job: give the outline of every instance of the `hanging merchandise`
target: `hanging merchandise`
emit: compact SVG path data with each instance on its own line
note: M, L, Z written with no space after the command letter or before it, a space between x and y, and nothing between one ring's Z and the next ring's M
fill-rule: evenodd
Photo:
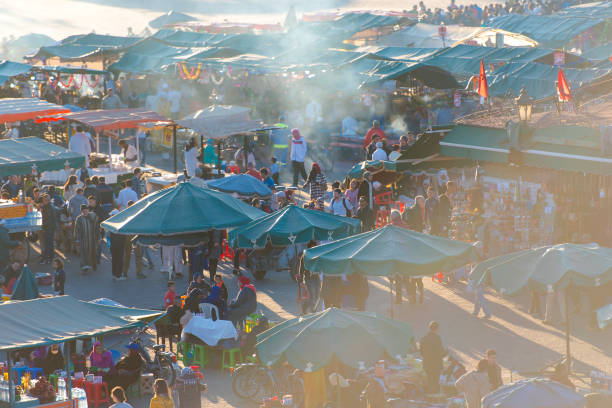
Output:
M180 64L179 62L179 73L182 79L191 80L196 80L199 78L201 70L202 64L203 63L197 63L199 64L195 67L190 68L192 69L188 69L186 64L185 62L181 62Z

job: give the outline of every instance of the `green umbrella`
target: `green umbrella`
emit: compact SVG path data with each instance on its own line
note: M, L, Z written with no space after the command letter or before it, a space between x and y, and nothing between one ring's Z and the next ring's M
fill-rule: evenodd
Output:
M514 294L525 288L529 288L539 291L562 290L571 285L582 287L593 287L602 285L612 280L612 249L592 244L573 244L565 243L521 251L500 256L480 263L472 272L469 279L476 286L486 282L501 294L510 295ZM565 291L566 339L566 356L568 367L570 367L570 334L567 291Z
M349 311L333 308L324 311L303 316L286 321L258 335L256 349L260 360L267 365L287 361L294 367L307 372L314 372L328 365L336 359L349 366L359 368L370 366L380 359L407 355L413 343L413 332L410 326L406 323L378 316L374 313Z
M10 300L25 300L36 299L40 297L38 285L36 280L32 274L28 266L26 264L22 270L20 275L14 286L12 295Z
M471 262L474 252L471 244L417 232L395 226L389 225L382 228L356 235L323 245L308 249L305 254L305 267L310 270L328 275L338 275L355 273L371 276L384 276L393 277L397 275L412 276L434 275L442 270L447 271L452 270Z
M265 215L265 213L225 193L199 187L187 182L181 182L176 185L149 195L102 223L104 228L114 233L132 235L174 235L229 228L239 226Z
M502 294L511 295L526 287L540 291L546 291L550 289L562 289L571 284L581 287L592 287L601 285L612 280L612 249L592 244L570 244L566 243L521 251L500 256L480 263L470 275L470 280L477 284L484 282L489 282L493 288Z
M273 246L287 246L298 243L304 243L311 240L326 241L343 238L359 232L361 222L357 219L340 216L315 210L305 209L294 205L290 205L278 211L255 220L243 226L230 231L229 240L234 248L264 248L269 238Z

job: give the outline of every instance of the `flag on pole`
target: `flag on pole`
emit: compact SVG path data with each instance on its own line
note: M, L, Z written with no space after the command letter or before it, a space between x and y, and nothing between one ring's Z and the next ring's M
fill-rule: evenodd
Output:
M484 66L484 62L481 58L481 63L479 76L478 83L478 93L481 97L481 99L484 98L488 98L488 87L486 75Z
M558 74L557 85L557 90L559 101L566 102L571 100L571 91L569 85L561 68L560 67Z

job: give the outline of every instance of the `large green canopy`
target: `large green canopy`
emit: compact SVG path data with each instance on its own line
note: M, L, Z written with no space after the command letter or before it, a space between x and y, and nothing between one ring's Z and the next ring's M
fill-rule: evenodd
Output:
M326 366L337 359L344 364L357 369L370 366L380 359L406 355L412 346L413 332L409 324L378 316L374 313L349 311L333 308L324 311L303 316L286 321L258 335L256 348L259 359L266 365L287 361L294 367L307 372L314 372Z
M99 305L77 300L68 296L55 297L21 301L0 302L0 351L6 351L48 345L67 341L79 338L102 335L116 331L145 325L145 321L152 320L165 312L159 311Z
M329 213L309 209L305 209L295 205L290 205L278 211L255 220L248 224L230 231L229 238L232 246L238 248L264 248L269 238L273 246L286 246L298 243L305 243L311 240L325 241L343 238L359 232L360 224L358 219L334 215Z
M515 252L487 260L477 265L469 279L476 284L487 282L496 290L503 294L510 295L515 294L525 287L541 291L562 289L571 284L581 287L590 287L602 285L612 280L612 249L592 244L570 244L566 243Z
M382 228L356 235L309 249L305 253L305 268L315 272L320 272L327 275L338 275L355 273L371 276L417 276L432 275L442 270L447 271L455 269L470 262L473 256L473 246L467 243L425 234L394 226L389 225Z
M104 228L114 233L132 235L174 235L223 229L240 226L265 215L265 213L225 193L199 187L187 182L181 182L176 185L149 195L102 223Z
M268 186L256 178L248 174L238 174L218 179L208 182L208 187L219 191L230 193L236 193L242 196L252 197L256 196L264 198L272 196L272 192Z
M32 274L28 266L26 264L21 272L19 277L14 286L13 292L11 296L11 300L27 300L39 298L40 296L38 285L36 280Z
M15 175L23 175L32 174L34 169L38 172L61 170L67 167L72 168L81 168L84 163L84 156L74 152L69 151L62 147L58 146L36 137L27 137L25 138L0 140L0 177Z

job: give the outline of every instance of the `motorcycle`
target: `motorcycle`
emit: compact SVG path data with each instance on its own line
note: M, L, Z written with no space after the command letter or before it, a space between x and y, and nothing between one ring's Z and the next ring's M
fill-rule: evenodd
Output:
M131 341L139 346L139 353L144 361L143 372L148 372L153 373L155 379L160 378L164 379L170 387L172 387L180 370L175 353L165 351L165 345L156 344L152 346L154 353L153 360L146 351L141 338L148 328L146 327L138 331Z

